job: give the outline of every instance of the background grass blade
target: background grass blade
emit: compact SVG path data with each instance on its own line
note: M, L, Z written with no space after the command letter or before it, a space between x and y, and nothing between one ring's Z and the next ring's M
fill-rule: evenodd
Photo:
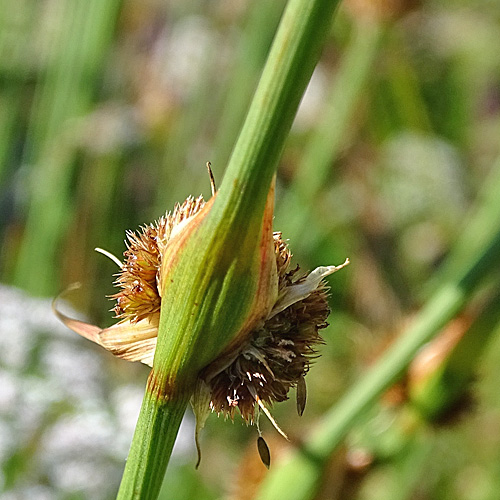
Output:
M61 229L67 226L72 213L71 192L71 177L76 167L72 132L78 120L88 109L93 98L102 60L112 38L113 28L120 4L120 0L92 1L49 3L47 15L61 16L65 21L58 24L59 29L47 55L48 60L45 78L37 88L24 157L25 162L33 166L29 181L30 203L23 240L19 249L14 281L36 295L54 291L53 279L58 273L56 268L49 265L40 266L39 261L54 262L56 253L61 247Z
M325 414L309 440L280 466L273 470L265 482L257 498L264 500L279 499L283 495L294 500L303 500L311 498L318 484L327 461L359 418L404 371L422 346L436 335L464 306L481 283L489 278L491 269L498 269L500 250L500 221L493 217L483 227L489 236L483 240L483 246L467 261L462 261L462 267L454 277L443 283L427 303L411 326L381 357L373 368L361 378L341 400ZM480 208L478 217L483 218L483 212ZM498 280L498 272L494 272L494 279ZM486 185L487 192L495 191ZM466 240L470 237L466 234L462 237ZM497 179L498 168L493 176Z

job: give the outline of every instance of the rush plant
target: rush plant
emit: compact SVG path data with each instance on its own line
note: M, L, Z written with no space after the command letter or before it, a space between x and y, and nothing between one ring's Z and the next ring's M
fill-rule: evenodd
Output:
M63 317L67 325L122 357L152 365L140 414L118 496L122 499L152 499L157 497L181 420L191 398L200 428L209 409L232 416L237 406L246 421L252 421L257 407L268 414L266 404L285 399L290 388L297 385L299 414L305 403L304 377L328 313L323 278L341 267L330 266L318 268L307 276L289 268L291 254L280 234L272 231L274 200L274 174L285 140L330 28L338 0L290 0L284 12L257 89L219 189L208 202L190 198L156 223L145 227L140 234L129 234L129 245L124 263L117 261L120 268L116 312L120 322L106 330ZM258 441L264 462L268 462L265 443Z

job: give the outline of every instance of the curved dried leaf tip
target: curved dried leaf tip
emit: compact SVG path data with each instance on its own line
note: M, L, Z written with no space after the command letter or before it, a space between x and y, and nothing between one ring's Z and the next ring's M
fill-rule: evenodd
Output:
M291 388L297 387L297 409L299 414L303 413L306 400L305 376L309 370L312 360L318 355L317 348L323 341L319 331L326 327L329 310L327 299L328 289L323 279L347 265L348 259L341 265L318 267L310 273L301 273L298 266L291 268L292 255L281 233L271 231L272 203L269 204L264 222L262 250L267 257L260 260L267 269L258 271L274 283L264 285L257 295L268 294L254 299L255 311L249 317L243 328L225 350L198 374L198 388L192 398L193 407L198 420L197 437L210 410L232 419L239 412L246 423L253 423L261 410L282 433L267 409L275 403L286 400ZM157 340L164 276L168 255L180 240L175 238L205 213L205 202L201 196L195 199L191 197L155 222L144 226L137 232L127 232L127 245L123 262L115 257L110 257L120 266L115 284L119 290L112 297L116 302L114 312L119 321L114 325L105 329L70 318L57 311L59 318L72 330L102 346L117 356L132 361L140 361L152 367ZM212 178L212 187L215 192L215 184Z

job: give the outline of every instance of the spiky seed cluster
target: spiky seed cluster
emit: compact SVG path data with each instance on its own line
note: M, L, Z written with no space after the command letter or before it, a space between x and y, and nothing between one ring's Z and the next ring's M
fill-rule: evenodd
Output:
M253 331L236 359L225 369L208 382L212 396L211 406L214 411L233 418L237 407L246 422L253 422L256 402L259 400L270 405L274 403L286 400L290 388L296 386L309 369L311 361L316 355L315 347L323 341L318 331L327 326L326 320L329 313L327 298L327 289L321 285L306 298L293 304L277 314L267 319L261 327ZM291 254L280 233L274 233L274 240L280 292L289 285L300 283L304 278L296 278L300 268L289 270Z
M124 253L124 262L114 285L122 289L111 297L117 301L114 311L117 318L126 319L136 322L160 312L161 300L159 288L159 272L161 265L161 257L175 227L198 212L205 204L203 196L197 198L189 197L181 204L176 204L173 211L152 224L143 226L138 234L131 231L127 231L127 249Z
M315 347L323 341L318 331L327 326L326 320L329 313L326 287L322 283L306 297L270 316L250 333L243 347L236 353L229 355L230 361L225 369L211 376L206 382L211 393L211 408L218 413L233 418L237 408L247 423L253 421L257 401L270 405L287 399L290 388L302 383L316 352ZM139 233L127 232L127 249L124 253L125 259L115 283L122 290L111 297L117 300L114 310L118 318L135 322L159 314L161 303L159 287L161 263L161 257L169 240L184 221L195 214L206 204L201 196L194 200L191 196L181 205L177 204L173 211L152 224L142 227ZM299 267L290 270L291 254L280 233L274 233L274 244L278 278L278 298L287 287L301 283L306 276L299 277Z

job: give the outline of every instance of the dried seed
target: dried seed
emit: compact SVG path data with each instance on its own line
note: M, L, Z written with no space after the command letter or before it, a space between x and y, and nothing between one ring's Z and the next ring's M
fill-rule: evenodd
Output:
M271 460L269 447L262 436L259 436L257 442L258 451L261 459L264 465L269 469L270 465L270 460Z
M306 402L307 396L307 389L305 379L303 375L297 380L296 395L297 411L299 416L303 416L302 415L305 409Z

